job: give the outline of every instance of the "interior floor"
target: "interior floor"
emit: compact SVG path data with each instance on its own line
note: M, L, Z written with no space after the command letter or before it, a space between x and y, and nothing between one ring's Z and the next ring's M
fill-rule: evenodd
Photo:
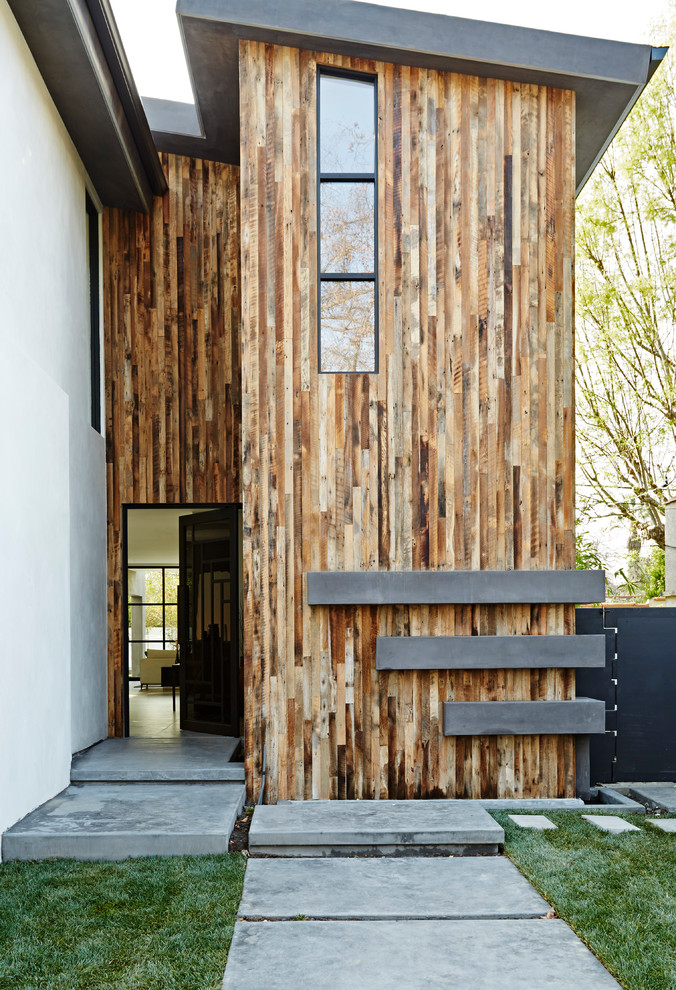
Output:
M172 688L162 688L158 686L145 687L141 690L138 682L131 681L129 688L129 734L133 737L176 737L196 734L183 732L180 728L179 703L179 691L176 689L176 710L172 711Z

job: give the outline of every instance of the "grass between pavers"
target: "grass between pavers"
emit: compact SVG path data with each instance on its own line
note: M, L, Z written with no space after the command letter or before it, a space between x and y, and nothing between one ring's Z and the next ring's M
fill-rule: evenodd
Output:
M155 857L115 862L83 862L62 859L39 862L10 862L0 864L0 988L16 990L213 990L220 988L241 895L246 859L240 853L193 857Z
M602 832L575 813L546 811L546 815L559 829L540 832L519 828L502 811L493 814L505 830L505 853L627 990L674 990L676 986L676 835L665 834L637 815L619 815L642 830L614 835Z

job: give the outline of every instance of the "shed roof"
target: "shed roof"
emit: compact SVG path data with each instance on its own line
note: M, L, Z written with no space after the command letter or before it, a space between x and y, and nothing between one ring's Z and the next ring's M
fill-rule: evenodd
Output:
M178 0L177 11L196 100L196 110L189 105L154 99L143 100L158 148L237 164L239 160L239 113L238 40L255 40L346 55L575 90L577 96L576 137L578 193L667 51L642 44L631 44L388 7L351 0L285 0L284 4L263 0Z
M108 0L9 0L9 4L45 83L103 204L148 212L153 195L164 192L166 184L145 114L130 71Z

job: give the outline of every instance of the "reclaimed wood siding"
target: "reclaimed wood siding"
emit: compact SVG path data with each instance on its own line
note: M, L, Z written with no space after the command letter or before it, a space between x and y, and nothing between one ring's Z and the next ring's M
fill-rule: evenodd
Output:
M249 792L258 796L264 744L268 749L266 799L557 796L574 795L574 743L570 736L442 737L443 701L567 699L575 696L571 670L379 671L375 670L376 636L573 633L573 606L308 607L304 575L314 569L574 568L573 308L574 96L570 92L242 42L240 46L241 147L243 456L246 760ZM378 73L380 370L372 375L317 374L316 63Z
M123 732L122 684L122 553L121 508L123 504L219 503L240 501L241 427L239 209L239 168L166 154L162 159L170 188L163 198L156 198L150 216L107 208L103 214L103 263L106 405L108 537L109 735L119 735Z

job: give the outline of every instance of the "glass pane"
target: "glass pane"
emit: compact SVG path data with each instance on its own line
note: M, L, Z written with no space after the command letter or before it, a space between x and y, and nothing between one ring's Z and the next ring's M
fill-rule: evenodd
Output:
M165 639L169 641L175 641L177 638L177 605L169 605L165 607Z
M177 602L177 590L179 582L179 572L178 568L167 568L165 571L165 601L168 603L173 603Z
M321 286L321 372L375 372L375 292L374 283L370 281L322 281Z
M373 173L375 169L375 148L374 111L375 83L350 78L320 75L320 168L322 172L360 172Z
M156 646L161 646L164 638L164 628L161 622L156 625L150 625L147 621L146 624L144 634L144 639Z
M321 272L346 273L359 272L369 273L374 271L374 183L330 182L321 184Z
M162 570L159 568L145 571L145 593L144 598L147 603L161 603L163 591L162 588Z

